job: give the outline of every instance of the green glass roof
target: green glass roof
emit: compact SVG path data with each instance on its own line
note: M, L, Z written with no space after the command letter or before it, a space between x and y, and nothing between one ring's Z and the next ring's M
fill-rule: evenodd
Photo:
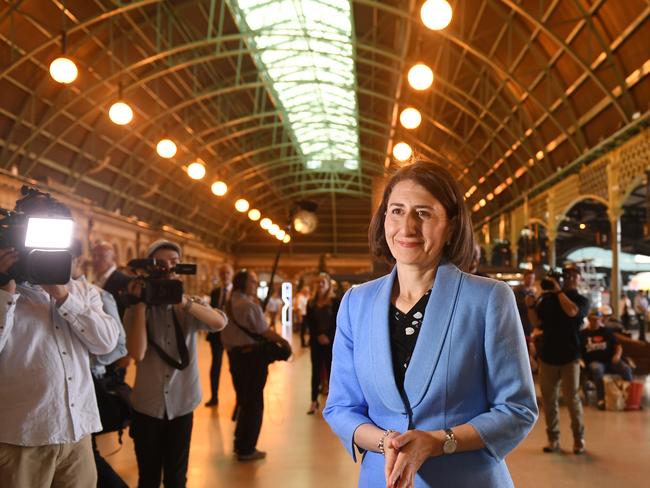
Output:
M262 75L269 84L272 93L287 119L296 144L307 169L326 171L357 170L359 165L358 113L354 61L351 5L349 0L233 0L231 4L241 31L251 32L251 45L257 53L255 59Z

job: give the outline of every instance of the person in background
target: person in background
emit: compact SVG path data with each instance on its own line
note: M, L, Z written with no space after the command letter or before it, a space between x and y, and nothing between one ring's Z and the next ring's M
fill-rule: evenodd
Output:
M560 452L559 389L561 384L564 399L567 404L571 419L571 426L574 442L572 451L576 454L585 454L583 410L580 395L580 344L579 331L589 310L589 300L577 291L581 276L578 268L566 268L563 274L565 287L561 287L556 277L545 277L541 284L543 292L537 301L532 297L526 297L530 321L543 332L543 344L540 351L540 368L539 375L546 425L548 444L542 448L544 453Z
M443 167L430 162L415 162L399 169L386 184L382 200L370 223L369 238L373 254L395 264L391 274L350 289L343 298L338 316L329 393L323 415L355 461L357 450L363 454L359 487L411 487L500 488L513 486L504 458L529 433L537 417L537 407L526 347L513 293L506 283L466 273L473 254L473 233L470 214L455 178Z
M634 299L634 309L636 316L639 328L638 341L645 341L645 334L648 311L648 299L643 291L639 291Z
M603 377L606 373L620 375L625 381L632 381L632 371L628 364L621 358L623 350L622 346L618 342L613 332L606 328L603 323L603 313L599 310L592 310L588 316L588 327L580 331L582 357L596 386L596 390L599 409L605 409Z
M523 274L523 279L522 283L514 288L515 297L519 314L527 344L531 369L533 372L537 372L536 351L534 342L531 335L533 327L528 317L528 308L526 302L526 297L530 297L535 298L536 294L535 281L535 272L531 270L526 270Z
M113 246L109 242L101 241L94 246L91 251L91 257L94 280L94 284L110 293L114 298L118 308L120 319L123 319L125 310L127 305L126 296L126 289L131 277L118 270Z
M139 477L138 488L159 488L162 476L165 488L185 488L194 410L201 402L201 390L199 377L196 338L199 330L220 331L229 323L226 315L195 298L183 294L181 304L148 305L140 300L143 283L141 279L130 281L129 293L136 303L127 308L124 320L129 354L136 360L136 377L131 398L134 410L130 433L134 443ZM159 239L149 246L146 257L165 265L164 279L176 279L173 269L181 257L181 248L175 243Z
M219 394L218 396L221 369L223 356L223 345L221 341L221 332L216 332L212 331L207 333L207 339L210 345L212 356L210 371L210 385L211 393L210 398L205 404L206 407L218 406L219 400ZM220 286L214 288L210 294L210 305L214 308L224 311L229 300L232 290L232 281L234 273L232 266L228 263L223 263L219 269Z
M280 297L280 293L279 288L277 285L272 288L272 295L269 300L266 309L269 318L269 322L271 329L275 331L276 323L279 318L281 322L281 313L283 305L282 299Z
M85 283L88 287L97 291L101 296L104 312L111 316L119 326L119 334L116 347L109 353L100 355L90 354L90 366L101 419L102 413L102 397L100 393L101 383L106 377L108 368L112 368L115 362L127 356L128 352L126 346L126 335L119 314L117 305L112 295L98 286L88 283L83 272L82 257L82 242L78 239L74 239L71 249L72 259L72 266L71 279ZM96 434L92 433L92 445L98 477L97 488L128 488L126 484L105 459L101 455L96 444ZM107 428L102 418L103 430Z
M319 407L318 396L322 382L324 372L328 381L330 376L332 357L332 348L336 327L336 318L338 313L339 303L332 286L331 277L325 273L320 273L315 283L314 295L308 303L307 312L304 319L309 331L312 368L311 383L311 404L307 414L313 415Z
M619 305L619 309L622 323L624 329L627 330L630 328L631 316L634 312L631 300L624 291L620 297Z
M266 357L262 353L257 340L253 336L260 335L271 341L280 342L290 349L289 343L279 335L270 329L257 297L258 279L256 272L244 269L236 273L233 280L233 292L227 307L230 324L222 333L222 341L228 353L231 374L236 393L238 409L234 440L234 452L238 460L242 462L259 460L266 457L266 453L257 449L257 443L261 429L264 409L264 389L268 373L268 365Z
M301 347L308 347L305 338L305 334L307 331L307 327L304 320L307 310L307 306L310 296L310 289L308 285L304 285L299 291L294 298L294 323L299 326Z

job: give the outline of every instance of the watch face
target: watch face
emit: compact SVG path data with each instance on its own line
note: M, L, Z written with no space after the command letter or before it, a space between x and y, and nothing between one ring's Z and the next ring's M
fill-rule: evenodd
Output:
M454 439L450 438L446 439L443 445L443 452L446 454L450 454L454 453L457 447L457 441Z

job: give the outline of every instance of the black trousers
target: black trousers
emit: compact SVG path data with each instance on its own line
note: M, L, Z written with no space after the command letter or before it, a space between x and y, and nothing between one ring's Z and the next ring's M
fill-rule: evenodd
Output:
M220 376L222 366L223 352L223 345L219 335L212 333L208 335L208 339L212 354L212 360L210 370L210 379L211 395L210 400L218 400L218 395Z
M97 488L128 488L128 486L101 455L97 449L96 440L96 434L92 434L92 446L97 472Z
M159 488L162 474L165 488L184 488L186 484L186 476L188 464L193 417L192 413L171 420L167 419L159 419L134 411L130 432L131 437L133 438L139 474L138 488Z
M268 365L265 359L261 356L256 348L235 348L228 352L230 365L230 369L236 393L239 410L235 432L234 447L235 452L241 455L246 455L255 451L261 429L263 416L264 404L263 392L268 373Z
M310 343L312 368L311 383L311 401L316 402L318 398L319 388L322 376L321 375L323 367L326 369L328 379L331 371L332 355L332 344L324 345L319 344L316 340L311 340Z

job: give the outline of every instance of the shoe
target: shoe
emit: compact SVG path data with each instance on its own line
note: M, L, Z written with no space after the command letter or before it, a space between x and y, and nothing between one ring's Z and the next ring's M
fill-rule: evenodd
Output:
M548 445L543 447L543 452L546 453L555 453L560 452L560 446L559 441L550 441Z
M314 415L318 409L319 408L319 404L317 400L316 402L312 402L312 403L309 410L307 411L307 415Z
M206 407L210 407L217 406L218 404L218 400L213 398L212 397L209 401L204 404Z
M578 440L574 440L574 445L573 450L574 454L579 455L585 454L585 452L586 452L584 439L576 439Z
M256 449L251 453L249 454L237 454L237 460L241 462L245 462L259 460L264 459L266 456L266 452L260 451Z

